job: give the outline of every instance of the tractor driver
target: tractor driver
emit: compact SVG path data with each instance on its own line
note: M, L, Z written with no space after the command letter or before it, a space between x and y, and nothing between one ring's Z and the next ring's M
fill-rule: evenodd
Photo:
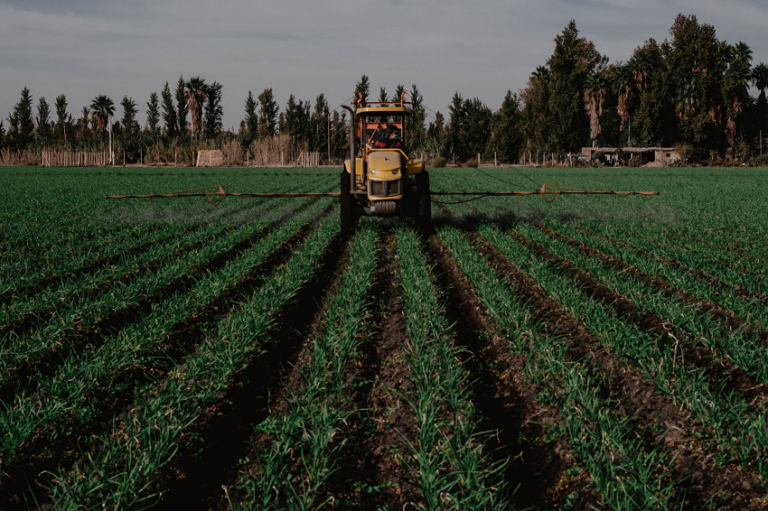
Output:
M374 142L370 142L366 145L367 149L397 148L400 149L404 152L406 152L405 146L400 138L400 131L397 127L389 125L386 130L383 136L378 139Z

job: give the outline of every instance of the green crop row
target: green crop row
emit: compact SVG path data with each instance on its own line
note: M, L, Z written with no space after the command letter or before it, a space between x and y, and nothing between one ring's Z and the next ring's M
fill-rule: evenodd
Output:
M216 402L238 371L264 351L268 330L281 307L291 300L316 269L316 263L331 239L338 231L338 221L326 220L321 223L288 261L274 272L257 291L219 323L218 328L187 358L162 380L141 390L132 412L115 421L114 430L97 440L95 453L87 455L82 466L60 469L55 477L56 485L51 489L54 507L63 510L104 509L128 509L153 500L156 495L148 491L160 471L175 455L189 427L204 408Z
M134 279L124 284L112 287L80 302L69 304L40 327L20 336L11 331L0 342L0 350L3 354L0 364L0 371L4 372L29 358L33 357L58 345L60 337L77 332L77 328L92 325L106 315L130 306L144 295L148 295L165 284L183 276L199 265L221 253L225 252L234 244L260 231L268 223L277 219L297 206L296 202L284 204L282 208L271 211L264 217L254 222L246 224L190 252L181 253L167 261L159 268L139 279Z
M310 210L299 215L270 233L239 257L231 261L222 269L200 277L195 286L189 291L154 306L152 312L136 323L105 339L103 345L67 357L52 376L34 374L21 388L35 382L34 390L16 392L13 403L0 416L0 428L4 433L0 440L0 456L6 464L12 460L14 455L32 436L53 426L65 435L64 424L88 423L96 412L95 403L85 406L87 394L97 391L129 391L134 382L124 382L125 389L118 389L113 380L128 368L141 367L147 372L155 362L162 360L162 352L158 352L159 341L173 329L174 325L193 315L217 296L223 293L303 225L316 212Z
M651 257L628 250L610 241L575 230L564 224L557 224L569 230L569 235L576 236L586 244L594 247L610 255L620 258L625 262L650 275L663 279L677 287L694 295L732 310L745 320L751 323L764 320L768 315L768 307L758 301L738 294L734 288L723 288L705 280L699 278L691 273L660 262ZM736 271L727 276L738 286L751 290L758 296L765 293L768 288L764 283L756 282L752 278L739 275ZM667 259L674 258L674 254L667 254L668 250L658 248L659 255ZM712 271L709 267L704 271Z
M680 499L678 485L669 479L671 458L659 445L647 447L628 425L630 418L617 415L615 411L621 404L608 397L607 376L588 363L570 359L564 340L549 333L549 325L538 325L531 307L515 291L515 284L499 277L454 228L439 228L439 234L449 248L474 287L478 298L483 301L497 326L508 336L512 353L525 356L526 364L519 369L539 388L537 399L560 410L562 421L551 426L551 434L567 439L580 464L591 476L592 482L606 504L615 509L666 509ZM556 276L544 282L544 265L520 247L504 242L491 227L482 226L481 231L499 250L525 272L533 276L544 289L562 301L562 291L575 291L568 279Z
M591 229L609 236L633 243L639 238L653 246L659 243L683 254L680 260L692 265L698 264L702 260L717 265L723 268L743 268L752 273L766 276L765 261L765 251L763 247L759 247L751 253L746 246L739 246L740 251L735 250L731 247L726 248L698 239L692 239L689 235L647 228L634 228L626 226L604 225L588 225Z
M365 331L371 312L366 296L373 282L373 276L376 265L376 242L379 234L377 224L365 222L351 243L346 264L335 295L326 302L326 310L320 322L326 326L324 331L315 338L307 339L309 361L296 369L301 372L302 385L287 394L285 411L278 416L271 416L256 428L257 432L264 434L271 440L267 446L253 445L259 467L244 475L236 488L245 495L235 503L229 501L233 510L268 509L307 510L321 508L332 502L332 497L324 493L324 485L335 469L334 460L343 443L331 443L351 414L349 403L353 390L345 377L348 366L367 336Z
M248 202L238 201L231 201L222 205L220 210L203 218L197 216L177 218L170 223L153 221L143 222L137 227L127 224L120 230L86 242L93 250L72 254L78 250L77 245L54 240L55 245L50 250L43 250L35 257L12 257L5 264L0 266L0 272L6 272L13 277L3 281L0 288L0 292L32 284L39 279L56 275L66 275L66 273L110 257L118 256L125 251L148 242L172 241L174 237L186 232L191 232L212 223L237 224L248 214L242 210L253 209L261 200L248 199Z
M403 468L423 497L422 509L507 509L507 504L502 496L504 491L499 472L503 466L489 462L474 406L469 398L470 386L467 382L467 371L460 359L460 350L452 343L452 330L446 318L430 266L427 262L420 239L413 229L399 223L394 225L397 244L396 258L399 275L399 283L405 307L405 319L408 342L403 348L403 353L412 373L410 385L401 397L412 408L417 427L417 437L408 442L413 458L402 460Z
M722 465L736 461L746 469L756 470L764 477L768 476L767 452L768 440L768 411L762 410L751 411L750 403L737 393L724 388L721 382L713 382L708 378L704 369L686 363L674 355L675 338L671 336L661 337L643 332L634 324L625 322L602 304L576 288L568 279L561 276L555 266L549 269L551 277L564 283L551 291L577 317L581 317L607 349L638 369L683 411L689 413L706 434L701 435L701 442L712 447L720 446L717 461ZM642 285L627 278L626 274L606 267L600 261L581 254L577 250L547 236L538 229L522 224L515 227L517 232L539 243L552 253L569 260L577 267L585 270L606 286L625 296L644 309L659 308L663 304L670 308L677 307L677 316L690 316L690 308L647 292ZM525 257L534 258L534 254L488 228L483 228L480 232L497 242L513 247ZM537 280L546 290L548 284L547 275L538 273Z
M658 386L662 393L671 397L681 410L689 412L705 430L715 431L710 440L702 440L711 445L721 445L717 460L722 466L735 460L746 469L755 470L765 478L766 468L765 460L768 437L765 428L767 417L760 409L752 414L750 404L735 392L725 391L720 382L712 382L701 368L675 363L673 338L662 339L640 332L638 328L614 317L609 313L602 319L596 318L588 324L606 344L606 349L616 353L628 363L635 366ZM626 274L609 267L597 259L584 255L578 250L552 238L530 224L519 222L514 226L518 232L541 244L553 253L570 261L578 267L586 270L600 282L631 300L640 307L655 313L687 332L711 349L724 353L732 361L763 382L764 375L763 348L756 346L754 336L741 331L735 332L695 306L648 292L645 284ZM588 312L598 311L604 307L583 293L578 293L569 306L577 317L589 317ZM576 292L572 283L560 287L554 294L562 301L563 297ZM565 224L550 222L555 226L578 239L581 232ZM473 203L482 213L491 214L495 207L484 200ZM628 331L627 342L619 343L615 332ZM525 252L527 257L533 257L533 253ZM536 278L543 285L541 276Z
M118 260L86 272L82 275L67 276L66 271L62 276L62 280L55 286L51 286L38 291L30 297L23 293L4 302L0 310L0 324L7 324L24 315L39 308L49 307L53 304L67 303L71 306L82 300L82 294L88 295L91 288L100 287L114 279L136 278L144 266L179 250L183 250L185 246L199 241L210 236L220 236L236 228L239 223L249 222L273 208L290 204L291 200L281 199L267 204L267 209L261 203L249 204L239 212L241 216L234 222L222 225L217 223L167 227L162 233L152 233L147 238L154 238L153 243L137 254L135 250L124 251L134 246L141 246L147 239L141 239L116 248ZM120 257L121 252L126 255Z
M760 343L756 332L733 329L696 304L687 303L675 297L668 298L646 291L644 283L633 277L623 274L611 279L610 287L627 296L639 306L656 314L690 334L698 341L729 359L759 381L768 383L768 348ZM610 249L617 258L621 251L617 250L609 243L601 243L594 238L562 224L552 225L574 239L597 247ZM636 258L628 255L623 260L654 276L666 276L672 271L641 257ZM604 265L585 257L576 250L571 250L560 244L564 253L571 254L578 259L572 260L589 262L593 267L604 268ZM553 243L545 234L532 230L528 230L533 237ZM710 298L725 297L723 293L697 293L699 297ZM679 280L669 279L673 285L683 284L681 288L693 289L684 285L689 278ZM617 273L606 268L602 271L609 275ZM759 320L760 316L756 313L747 318Z

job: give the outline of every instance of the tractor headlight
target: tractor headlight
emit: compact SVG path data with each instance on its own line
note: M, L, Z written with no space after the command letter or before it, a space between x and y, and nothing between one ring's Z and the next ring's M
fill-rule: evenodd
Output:
M393 168L392 173L396 175L397 174L399 174L399 169L394 169Z
M371 174L378 174L378 170L372 169L371 170Z

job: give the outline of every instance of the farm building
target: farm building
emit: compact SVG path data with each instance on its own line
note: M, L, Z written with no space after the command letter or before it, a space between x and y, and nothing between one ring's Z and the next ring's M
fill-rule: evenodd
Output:
M597 153L603 153L605 162L609 164L615 164L619 158L625 159L638 154L642 159L644 164L652 163L656 166L665 166L670 163L681 159L679 154L674 148L654 147L633 147L617 148L595 147L582 147L582 157L589 161L594 160Z

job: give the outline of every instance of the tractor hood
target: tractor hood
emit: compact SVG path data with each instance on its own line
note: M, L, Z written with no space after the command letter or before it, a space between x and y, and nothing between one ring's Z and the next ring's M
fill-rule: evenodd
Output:
M368 159L369 178L375 180L380 179L387 180L400 178L401 164L402 154L398 151L374 151L369 154Z

